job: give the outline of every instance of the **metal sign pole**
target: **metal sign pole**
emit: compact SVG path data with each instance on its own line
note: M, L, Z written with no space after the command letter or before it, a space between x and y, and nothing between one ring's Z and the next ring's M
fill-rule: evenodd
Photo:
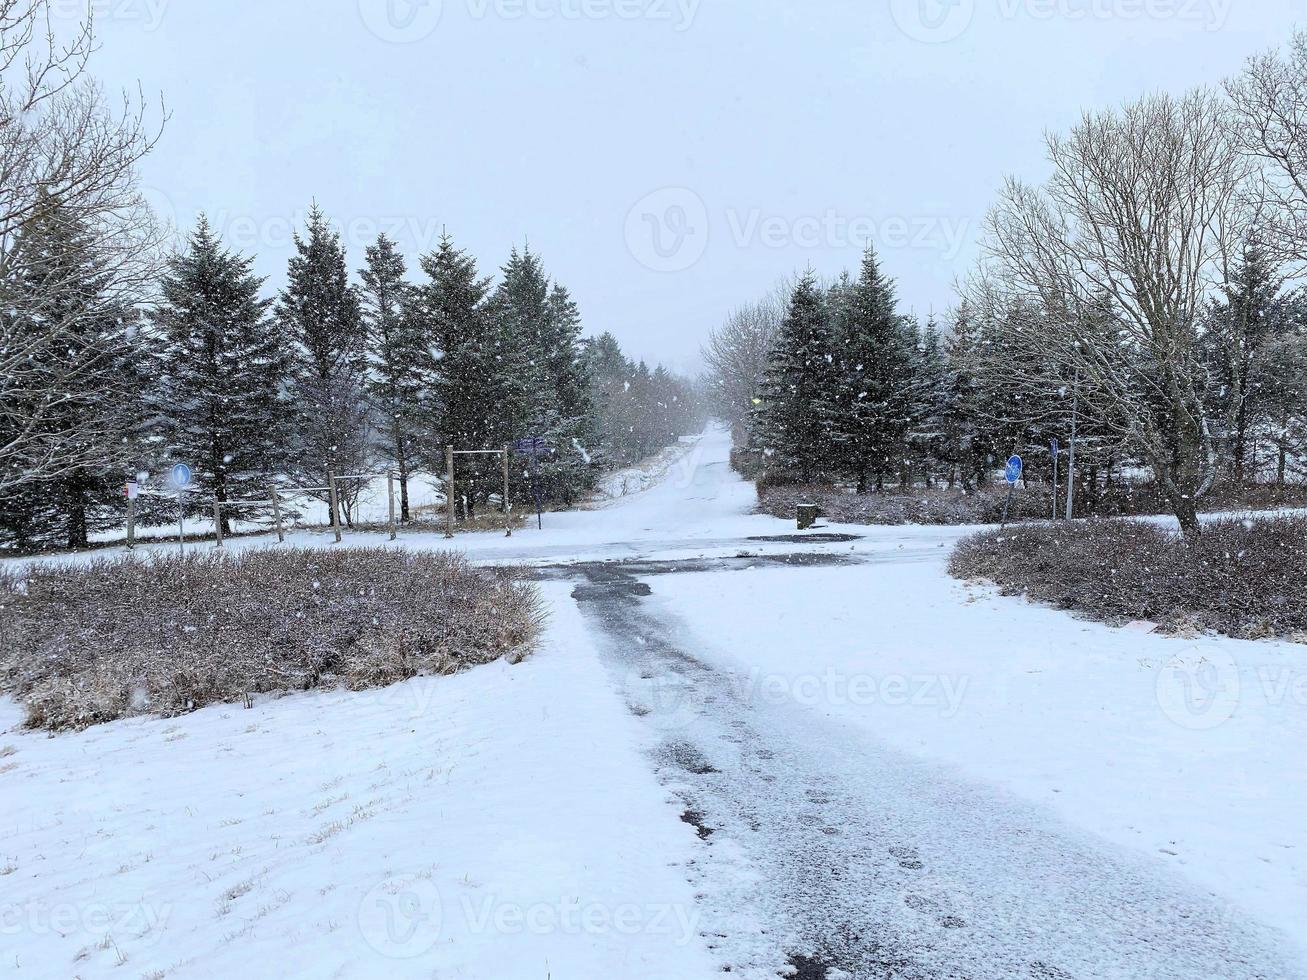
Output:
M511 513L509 503L510 448L506 444L502 450L503 488L502 508L504 516L507 537L512 537Z
M445 537L451 540L454 536L455 519L454 506L454 446L449 444L446 448L446 468L447 472L445 489L447 508L447 525Z
M532 460L532 471L533 493L537 509L538 529L542 530L542 502L539 481L539 464L538 466L539 453L538 449L533 449L531 456Z
M1058 516L1058 497L1059 475L1059 442L1055 437L1050 445L1053 462L1053 481L1052 504L1052 520L1056 521Z

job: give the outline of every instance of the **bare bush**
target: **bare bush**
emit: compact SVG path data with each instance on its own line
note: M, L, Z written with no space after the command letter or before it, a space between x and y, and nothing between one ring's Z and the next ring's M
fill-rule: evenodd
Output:
M505 573L474 569L458 554L385 549L311 550L260 549L229 555L210 553L137 560L129 557L77 565L35 564L22 579L15 573L0 574L0 688L25 703L30 727L76 728L139 713L179 714L213 702L242 699L256 693L337 685L358 689L390 683L420 674L444 674L506 656L517 658L532 650L543 624L542 606L534 587Z
M861 494L827 484L800 484L776 479L772 482L758 480L759 511L781 518L793 519L799 503L816 504L822 517L837 523L880 525L924 524L932 525L1000 524L1008 494L1006 486L993 485L972 490L938 489ZM1170 513L1171 506L1165 491L1154 482L1119 482L1106 486L1076 485L1076 515L1099 517L1160 515ZM1219 484L1201 500L1201 510L1208 513L1232 510L1270 510L1288 507L1307 507L1307 483L1237 485ZM1033 483L1015 490L1007 517L1011 522L1048 520L1052 512L1051 486ZM1064 485L1059 493L1059 514L1065 493Z
M1138 521L1120 520L1035 525L975 535L960 542L952 557L949 571L958 578L992 580L1004 594L1022 594L1061 609L1075 610L1113 624L1149 619L1168 629L1194 628L1248 638L1303 635L1307 628L1307 518L1280 516L1249 521L1227 520L1208 522L1201 537L1188 540L1159 526Z

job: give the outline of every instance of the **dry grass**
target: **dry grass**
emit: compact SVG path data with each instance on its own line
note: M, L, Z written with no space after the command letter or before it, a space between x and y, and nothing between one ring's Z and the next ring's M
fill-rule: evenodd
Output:
M1268 517L1250 521L1226 520L1205 524L1199 541L1188 543L1178 534L1143 521L1115 520L1034 525L974 535L960 542L951 559L950 572L959 578L992 580L1006 594L1021 594L1061 609L1076 610L1098 620L1118 624L1134 620L1151 620L1170 630L1214 631L1242 638L1295 637L1307 630L1307 518Z
M505 572L475 569L454 553L374 549L313 550L269 548L227 555L212 552L138 560L130 557L78 565L35 565L22 577L0 572L0 688L25 703L30 726L55 729L79 727L140 713L179 714L212 702L246 700L257 693L338 685L356 689L383 685L417 675L448 673L505 656L522 657L533 648L544 622L536 589Z

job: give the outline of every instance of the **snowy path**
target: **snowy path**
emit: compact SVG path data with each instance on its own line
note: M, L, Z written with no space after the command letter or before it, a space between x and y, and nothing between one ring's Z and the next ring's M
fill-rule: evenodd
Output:
M702 978L721 975L822 977L1307 978L1301 943L1307 899L1307 673L1302 645L1159 637L1103 627L952 581L944 570L949 544L972 529L837 527L797 536L790 523L751 513L753 490L728 469L726 435L711 430L651 488L587 512L547 515L544 531L459 536L454 544L477 562L535 565L554 615L548 642L535 659L363 694L321 693L204 710L176 720L136 719L52 739L14 729L14 706L0 702L0 963L16 977L219 976ZM395 547L445 548L440 535L404 533ZM300 531L290 543L331 548L328 536ZM383 535L355 534L345 544L386 544ZM239 539L231 548L268 547L268 539Z
M823 969L857 977L1083 978L1291 977L1300 975L1293 956L1277 951L1277 933L1252 921L1230 903L1203 893L1144 858L1107 845L1000 791L960 780L945 768L890 749L853 727L790 702L791 687L767 694L700 660L685 644L690 634L663 606L644 602L663 578L630 575L619 565L589 567L574 596L599 631L630 708L651 727L658 775L682 799L705 844L692 878L705 908L704 925L734 975L766 978L787 962L821 977Z

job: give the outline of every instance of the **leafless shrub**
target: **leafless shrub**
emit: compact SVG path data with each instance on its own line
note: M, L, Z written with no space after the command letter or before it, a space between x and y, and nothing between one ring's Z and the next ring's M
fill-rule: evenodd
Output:
M25 702L31 727L74 728L148 711L173 716L212 702L248 699L250 694L337 684L355 689L387 684L419 674L448 673L507 655L514 660L532 649L544 621L536 589L507 573L475 569L452 553L382 549L302 550L262 549L227 556L220 553L98 561L85 565L35 565L23 577L0 572L0 688Z
M958 578L992 580L1004 594L1021 594L1061 609L1077 610L1099 620L1117 624L1139 619L1154 621L1171 630L1196 629L1249 638L1300 635L1307 627L1307 518L1282 516L1249 521L1225 520L1206 523L1202 537L1189 540L1153 524L1128 520L1097 521L1035 525L975 535L960 542L952 557L949 571Z
M939 525L998 524L1002 520L1007 491L1005 486L982 487L976 490L919 489L860 495L831 485L771 484L758 481L759 511L786 519L794 519L798 503L816 503L823 518L838 523L884 525L918 524ZM1168 514L1172 509L1165 493L1155 482L1120 482L1092 489L1077 484L1076 515L1106 517ZM1307 507L1307 484L1219 485L1202 499L1202 512ZM1048 520L1052 512L1051 488L1047 485L1033 484L1016 489L1007 518L1012 522Z

